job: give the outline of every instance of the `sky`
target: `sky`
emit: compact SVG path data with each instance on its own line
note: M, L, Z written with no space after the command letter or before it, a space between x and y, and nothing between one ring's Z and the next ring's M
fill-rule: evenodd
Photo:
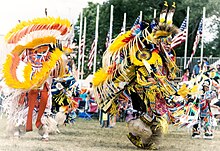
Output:
M88 2L91 1L95 3L97 2L98 3L102 4L102 3L107 0L5 0L3 1L5 2L0 5L0 35L4 35L12 29L18 22L18 20L23 20L25 21L30 20L37 17L45 17L45 8L47 8L48 16L58 17L58 16L69 19L72 22L76 22L77 19L82 9L82 8L86 7Z
M96 3L96 2L101 4L105 1L108 1L106 0L5 0L3 1L5 2L0 5L0 38L2 37L10 31L18 22L18 20L23 20L25 21L30 20L37 17L45 17L45 8L47 8L48 16L58 17L58 16L69 19L71 23L76 22L82 9L82 8L86 7L89 1ZM205 39L209 41L213 36L215 34L209 34L209 36Z

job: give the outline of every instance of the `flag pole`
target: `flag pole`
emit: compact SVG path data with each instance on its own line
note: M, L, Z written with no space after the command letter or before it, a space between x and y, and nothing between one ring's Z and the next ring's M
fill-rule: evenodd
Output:
M114 6L112 4L111 6L110 19L110 25L109 38L109 43L111 43L112 37L113 23L113 10Z
M83 17L82 19L83 15L83 11L81 11L80 16L80 27L79 40L78 55L78 66L77 71L78 69L78 73L77 77L79 81L80 75L80 69L81 61L80 63L81 59L81 53L82 49L81 51L81 45L82 31L82 23Z
M98 33L99 19L99 5L97 5L97 10L96 23L95 38L95 48L94 57L93 72L93 76L96 71L96 63L97 49L98 37Z
M201 46L201 54L200 59L201 63L203 59L203 55L204 41L204 33L205 29L204 31L205 23L205 16L206 10L204 6L203 8L203 20L202 29L202 33Z
M156 9L154 9L154 16L153 16L155 20L156 16Z
M126 31L126 13L124 13L123 26L123 33L127 32Z
M85 46L86 38L86 17L84 17L84 30L83 28L84 32L83 34L84 38L83 36L84 41L83 46L82 56L82 60L81 73L81 80L83 80L84 70L84 60L85 56L84 58L85 54L84 56L85 52L85 48L86 44Z
M190 9L188 5L187 10L187 16L186 29L186 34L185 45L184 58L184 69L186 69L187 53L187 49L188 37L188 31L189 17L189 11Z
M142 11L140 11L140 18L139 22L143 21L142 20Z

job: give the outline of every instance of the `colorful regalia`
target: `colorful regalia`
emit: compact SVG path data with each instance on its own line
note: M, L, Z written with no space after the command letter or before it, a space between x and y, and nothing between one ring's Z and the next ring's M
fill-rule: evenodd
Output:
M5 49L7 49L8 54L5 62L3 65L3 79L10 93L4 102L4 107L9 120L10 130L14 132L14 134L18 136L20 135L20 131L19 127L23 127L27 131L32 131L32 120L36 120L35 124L44 139L48 139L48 130L56 125L56 121L50 122L54 119L45 118L44 112L50 112L52 100L51 95L51 87L52 79L56 77L61 77L65 72L66 61L65 52L69 50L67 41L72 38L69 20L59 18L47 17L45 18L38 18L28 21L21 22L10 31L5 37Z
M213 110L212 105L215 100L219 94L220 91L219 82L220 77L218 71L214 69L216 68L211 67L210 70L204 71L203 70L194 78L189 81L180 88L186 92L187 92L187 97L183 98L182 102L185 102L176 110L174 110L170 112L171 117L173 117L173 121L177 126L182 127L192 128L192 138L200 138L203 130L204 134L203 133L203 138L208 139L212 139L214 135L213 134L213 125L214 117L212 112Z
M175 51L170 46L173 36L179 32L178 28L172 24L172 19L175 9L175 2L168 11L168 5L166 1L158 22L155 19L155 24L151 24L144 21L137 24L124 34L120 34L107 49L103 57L103 66L94 74L93 83L95 98L99 106L104 112L108 112L114 115L115 108L118 104L118 98L120 94L126 91L132 101L133 108L138 114L131 119L127 121L129 131L128 138L136 147L147 149L157 149L155 143L157 143L157 137L160 136L167 131L168 124L165 118L165 116L168 110L166 104L166 98L178 93L174 85L171 81L176 77L175 73L179 70L175 63Z

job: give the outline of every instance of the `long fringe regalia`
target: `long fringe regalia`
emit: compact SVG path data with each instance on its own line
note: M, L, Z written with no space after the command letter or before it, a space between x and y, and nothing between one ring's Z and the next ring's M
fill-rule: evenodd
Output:
M179 32L179 29L172 24L172 19L175 9L175 2L168 11L168 2L164 2L164 7L160 15L159 21L154 20L154 25L143 21L133 26L131 30L119 35L107 49L103 56L103 62L102 67L94 74L93 85L95 95L95 99L102 110L114 114L114 109L118 104L118 96L125 91L129 94L132 101L133 108L138 111L139 115L128 121L128 127L130 132L128 135L129 140L137 147L147 149L156 149L155 142L155 138L166 132L168 124L163 115L167 112L165 98L178 92L175 87L171 82L175 77L175 73L179 70L175 63L175 52L170 46L173 36Z
M71 35L70 22L65 19L49 17L44 18L37 18L30 21L25 21L21 22L8 33L5 37L5 44L3 49L7 49L8 54L6 60L3 65L3 79L6 86L9 90L9 93L3 102L5 111L8 117L11 130L22 125L28 131L32 131L32 121L36 114L36 127L41 128L46 124L42 122L42 117L47 107L50 111L51 99L51 94L50 90L52 78L62 76L65 71L65 50L67 50L67 39L72 38Z

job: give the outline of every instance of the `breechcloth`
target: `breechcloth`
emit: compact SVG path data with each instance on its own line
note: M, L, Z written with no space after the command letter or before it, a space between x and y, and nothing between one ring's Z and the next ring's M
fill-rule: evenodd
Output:
M32 127L33 109L34 111L35 106L37 103L38 94L40 93L39 109L38 112L37 119L35 124L38 129L42 124L41 122L41 118L45 110L47 104L48 96L48 89L49 91L48 85L49 84L45 83L43 89L44 90L37 90L39 89L34 90L30 90L28 93L28 104L29 108L28 111L26 127L26 131L31 131L33 130Z

